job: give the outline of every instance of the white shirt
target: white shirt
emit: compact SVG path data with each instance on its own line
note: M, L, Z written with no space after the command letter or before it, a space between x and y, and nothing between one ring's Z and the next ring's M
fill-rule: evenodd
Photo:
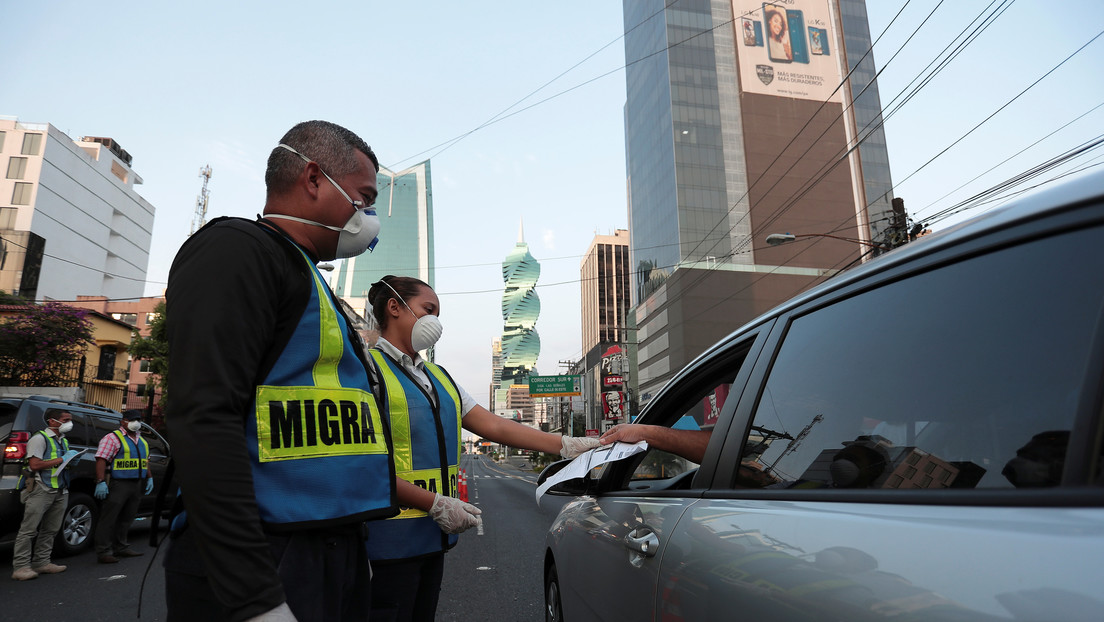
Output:
M377 341L376 346L400 364L403 369L408 372L430 397L433 405L437 406L437 399L436 392L424 368L424 362L419 353L413 359L405 353L401 351L381 336ZM463 387L456 385L461 401L462 417L478 404Z

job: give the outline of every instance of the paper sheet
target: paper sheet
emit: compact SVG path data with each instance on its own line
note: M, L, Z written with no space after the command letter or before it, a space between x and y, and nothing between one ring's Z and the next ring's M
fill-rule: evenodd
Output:
M87 449L78 450L77 453L70 458L66 460L64 460L58 468L63 469L67 467L71 461L92 450L91 448L85 448Z
M636 443L616 442L610 445L599 447L588 451L578 456L564 468L550 477L540 486L536 490L536 500L539 504L541 496L551 487L557 483L571 479L584 478L590 470L605 463L622 459L648 450L648 445L646 441L640 441Z

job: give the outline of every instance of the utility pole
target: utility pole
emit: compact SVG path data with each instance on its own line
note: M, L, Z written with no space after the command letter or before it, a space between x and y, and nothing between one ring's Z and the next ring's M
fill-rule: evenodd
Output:
M201 191L197 198L196 207L189 235L192 235L206 224L206 216L209 198L208 183L212 173L212 168L208 165L200 169L199 176L204 179Z

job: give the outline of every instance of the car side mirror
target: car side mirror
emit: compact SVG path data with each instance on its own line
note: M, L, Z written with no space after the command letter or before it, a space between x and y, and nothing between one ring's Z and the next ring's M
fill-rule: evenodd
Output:
M579 496L589 493L594 483L589 472L586 477L570 479L556 483L547 490L546 494L565 496ZM537 486L541 486L550 478L562 470L571 463L573 459L565 459L550 464L538 475Z
M562 470L573 460L570 459L566 459L557 461L550 464L543 469L538 476L537 481L538 486L542 485L548 478Z

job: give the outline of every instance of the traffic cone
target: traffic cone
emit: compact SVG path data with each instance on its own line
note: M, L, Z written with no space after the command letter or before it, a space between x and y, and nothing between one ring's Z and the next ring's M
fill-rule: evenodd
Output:
M459 481L458 485L459 499L464 502L468 502L468 494L466 478L466 472L463 470L459 470Z

